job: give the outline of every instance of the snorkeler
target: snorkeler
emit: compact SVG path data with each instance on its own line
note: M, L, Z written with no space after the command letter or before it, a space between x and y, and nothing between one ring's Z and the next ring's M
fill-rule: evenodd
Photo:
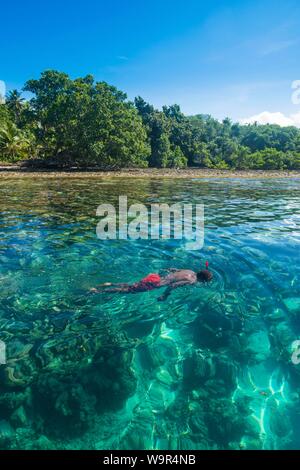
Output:
M165 301L172 291L173 290L179 287L196 284L198 282L208 282L213 278L213 274L208 269L208 263L206 260L206 269L202 270L197 273L191 270L171 268L167 270L168 274L165 276L161 276L158 274L150 274L136 283L131 284L125 283L110 283L108 282L100 285L96 288L89 289L91 293L107 292L114 293L118 292L121 293L137 293L149 291L163 287L167 287L166 291L157 299L160 301Z

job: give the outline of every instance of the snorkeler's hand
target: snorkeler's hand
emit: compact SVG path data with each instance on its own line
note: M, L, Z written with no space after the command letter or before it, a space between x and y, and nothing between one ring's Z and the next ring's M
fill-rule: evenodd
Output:
M159 301L164 301L168 298L170 294L172 289L170 287L168 288L167 288L163 294L156 299Z

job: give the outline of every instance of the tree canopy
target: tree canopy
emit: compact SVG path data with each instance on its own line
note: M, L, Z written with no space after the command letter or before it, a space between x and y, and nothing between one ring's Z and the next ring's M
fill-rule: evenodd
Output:
M282 127L275 125L241 125L226 118L221 122L208 115L185 116L181 111L179 105L163 106L162 110L156 109L140 97L135 98L134 103L128 100L126 94L105 82L95 82L91 75L73 80L66 73L50 70L42 73L39 79L28 80L22 91L13 90L6 96L6 102L0 105L0 158L4 161L15 161L25 159L38 159L44 161L46 165L51 163L61 167L72 165L80 167L96 166L100 168L141 167L152 166L157 168L195 166L206 168L231 169L300 169L300 129L293 127ZM25 101L22 92L29 92L31 97Z

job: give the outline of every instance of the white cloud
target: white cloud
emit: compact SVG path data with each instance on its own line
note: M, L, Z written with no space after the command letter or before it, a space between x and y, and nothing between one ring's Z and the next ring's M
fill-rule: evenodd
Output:
M6 89L5 88L5 82L1 80L0 81L0 103L4 101Z
M288 126L295 126L300 128L300 113L292 114L288 116L280 112L271 112L266 111L250 117L241 119L240 122L242 124L252 124L256 122L259 124L277 124L283 127Z

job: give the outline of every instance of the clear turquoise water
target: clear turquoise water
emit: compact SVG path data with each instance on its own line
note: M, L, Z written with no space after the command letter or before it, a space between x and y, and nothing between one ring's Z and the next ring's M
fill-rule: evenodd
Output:
M300 448L300 367L291 362L291 343L300 338L300 269L299 264L300 180L226 180L64 179L50 180L29 178L0 181L0 339L7 344L7 363L0 366L0 447L18 449L271 449ZM99 241L96 236L96 207L103 202L117 203L119 195L128 195L129 202L205 203L205 247L200 251L188 251L180 240ZM87 289L102 281L133 282L146 275L170 267L198 269L206 259L209 263L215 278L211 285L177 289L165 303L157 302L158 291L132 295L87 295Z

